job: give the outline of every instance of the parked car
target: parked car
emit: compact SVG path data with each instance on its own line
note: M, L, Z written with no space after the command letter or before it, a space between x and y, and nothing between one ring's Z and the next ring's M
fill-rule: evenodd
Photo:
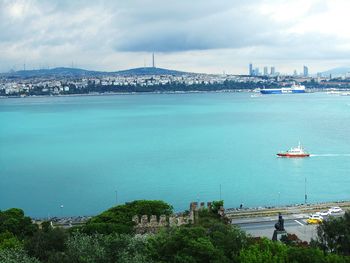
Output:
M343 212L343 210L339 207L335 206L337 207L332 207L328 210L330 214L339 213Z
M319 215L313 214L315 215L310 215L308 219L306 220L307 224L319 224L323 222L323 217Z
M315 215L319 215L323 217L324 216L328 216L332 213L328 210L322 210L324 211L316 212Z

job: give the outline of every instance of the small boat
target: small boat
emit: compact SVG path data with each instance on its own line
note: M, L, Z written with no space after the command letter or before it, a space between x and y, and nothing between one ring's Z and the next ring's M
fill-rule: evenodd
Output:
M297 158L308 157L311 155L307 152L306 152L299 142L299 145L296 147L292 148L289 150L285 152L281 152L277 153L277 156L282 157L293 158Z

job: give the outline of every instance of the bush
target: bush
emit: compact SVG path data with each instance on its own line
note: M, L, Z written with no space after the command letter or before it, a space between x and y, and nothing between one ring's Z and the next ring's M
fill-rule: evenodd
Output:
M24 250L20 249L6 249L4 250L0 250L0 262L3 263L40 263L40 261L34 258L29 257L25 252Z
M94 233L102 233L106 234L115 233L122 233L126 234L133 233L134 222L132 222L132 217L135 215L149 215L147 216L155 215L158 217L161 215L168 215L172 214L173 210L172 206L162 201L157 201L139 200L135 201L114 207L90 219L81 231L91 234Z

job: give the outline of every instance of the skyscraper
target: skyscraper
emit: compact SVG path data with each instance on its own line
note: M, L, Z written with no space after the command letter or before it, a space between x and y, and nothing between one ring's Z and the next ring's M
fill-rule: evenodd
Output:
M253 76L253 65L251 62L249 65L249 75L252 76Z
M270 73L271 75L275 75L275 67L271 67L271 72Z
M253 72L255 76L259 76L260 72L259 71L259 67L256 67Z
M266 65L263 70L264 74L264 76L267 76L268 74L268 68Z
M308 67L304 65L303 70L303 75L304 77L308 77L309 73L308 72Z
M152 67L155 68L155 62L154 51L152 54Z

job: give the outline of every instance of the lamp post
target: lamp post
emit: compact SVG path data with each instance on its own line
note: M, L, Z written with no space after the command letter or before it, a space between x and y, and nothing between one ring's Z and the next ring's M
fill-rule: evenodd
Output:
M305 187L304 192L304 203L307 204L307 190L306 186L307 180L305 176L305 182L304 189Z

